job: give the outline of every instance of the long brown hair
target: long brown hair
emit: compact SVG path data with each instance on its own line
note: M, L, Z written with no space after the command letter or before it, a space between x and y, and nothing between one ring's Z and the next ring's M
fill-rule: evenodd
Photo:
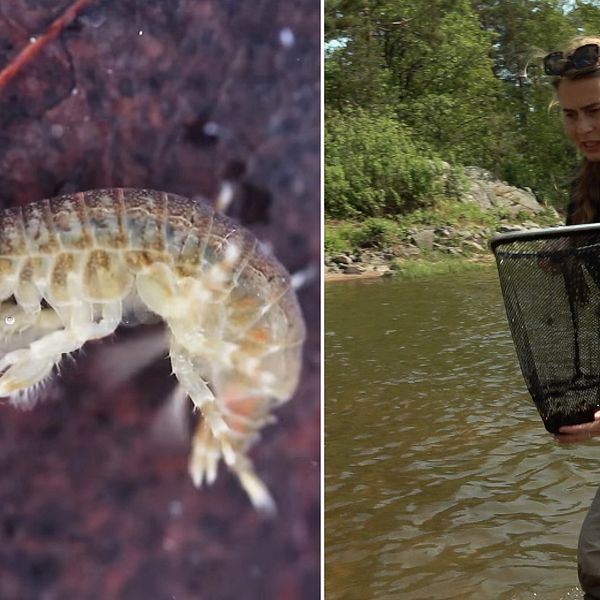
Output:
M571 216L572 224L580 224L594 222L600 219L600 162L591 162L587 158L583 158L580 164L575 182L571 192L571 196L575 206ZM563 51L566 56L581 46L588 44L600 44L600 36L580 36L570 40ZM575 79L600 76L600 68L590 72L576 73L564 76L571 79ZM564 77L555 77L551 83L557 91ZM556 100L552 103L557 104Z
M600 219L600 162L592 162L585 158L583 158L578 170L577 176L572 191L572 199L574 203L574 210L571 216L572 224L592 223Z

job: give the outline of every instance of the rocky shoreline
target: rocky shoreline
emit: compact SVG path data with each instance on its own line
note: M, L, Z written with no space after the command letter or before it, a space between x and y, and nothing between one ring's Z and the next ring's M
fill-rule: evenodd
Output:
M465 172L468 179L468 189L457 202L474 203L485 213L491 211L501 215L495 225L456 224L437 227L425 225L411 228L405 238L384 249L360 248L348 253L325 254L325 281L336 281L357 278L392 276L407 264L413 262L432 263L452 260L474 262L492 262L492 254L488 247L489 241L497 234L534 229L564 224L564 219L555 210L542 206L530 190L517 188L497 179L490 173L476 167L466 167Z

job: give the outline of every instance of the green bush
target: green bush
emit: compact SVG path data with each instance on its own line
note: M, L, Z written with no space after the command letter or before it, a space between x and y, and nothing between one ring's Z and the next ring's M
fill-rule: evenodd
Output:
M432 206L436 198L446 192L446 180L451 182L451 187L456 186L457 178L444 172L442 161L426 148L419 147L412 138L410 130L389 114L373 113L358 109L341 112L331 111L327 114L325 136L325 211L327 216L333 218L377 217L400 214L422 207Z
M326 224L324 230L324 249L325 253L330 255L348 253L352 251L354 247L352 240L353 235L354 225L347 223L336 225L330 225Z
M390 245L398 239L398 225L390 220L382 218L368 218L357 228L352 240L356 246L364 248L368 247L382 249Z
M382 218L369 218L362 222L326 223L324 233L324 245L325 253L330 254L350 253L360 248L373 248L384 249L398 240L400 231L397 223L391 220Z

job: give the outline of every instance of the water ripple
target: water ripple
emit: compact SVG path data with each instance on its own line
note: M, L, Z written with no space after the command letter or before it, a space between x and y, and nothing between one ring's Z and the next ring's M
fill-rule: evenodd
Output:
M579 527L596 489L595 475L589 466L597 460L598 450L593 444L561 447L546 433L525 390L506 323L494 272L410 282L390 281L349 286L332 286L326 290L326 471L325 475L326 525L326 596L329 600L467 598L502 600L542 598L552 600L582 597L577 588L575 549Z

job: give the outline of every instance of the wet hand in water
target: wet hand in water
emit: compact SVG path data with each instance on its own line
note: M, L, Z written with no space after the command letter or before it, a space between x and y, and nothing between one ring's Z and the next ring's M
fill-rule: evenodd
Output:
M594 414L594 421L580 424L560 427L559 434L554 436L557 441L561 443L569 443L587 440L595 436L600 435L600 410Z

